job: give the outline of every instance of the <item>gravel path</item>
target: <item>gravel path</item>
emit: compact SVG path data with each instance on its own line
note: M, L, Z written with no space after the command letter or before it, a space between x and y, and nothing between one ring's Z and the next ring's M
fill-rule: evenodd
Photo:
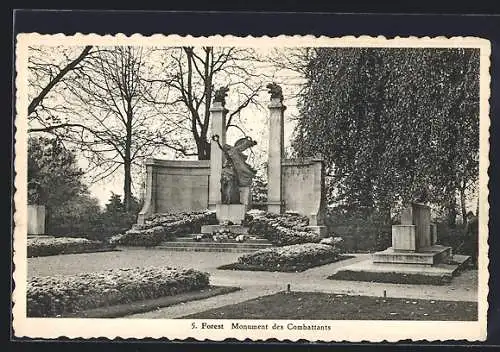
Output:
M242 254L236 253L212 252L173 252L157 249L125 249L120 251L93 253L72 254L32 258L28 258L28 277L41 276L74 274L84 272L93 272L116 268L157 266L163 266L186 267L211 272L215 270L219 266L234 262Z
M452 284L441 286L392 284L334 280L328 280L327 277L343 266L367 259L369 255L361 254L354 258L310 269L300 273L255 272L222 270L216 268L222 265L235 262L241 254L237 253L209 252L172 252L164 250L147 249L129 249L121 251L98 253L74 254L34 258L28 258L28 277L99 271L113 268L159 266L167 266L188 267L209 272L211 276L211 285L240 286L242 290L230 294L212 297L201 301L196 301L131 316L129 318L176 318L214 308L237 303L265 295L269 295L285 290L289 283L293 291L338 293L355 295L382 296L385 290L388 297L462 301L477 301L477 271L467 271L452 280Z

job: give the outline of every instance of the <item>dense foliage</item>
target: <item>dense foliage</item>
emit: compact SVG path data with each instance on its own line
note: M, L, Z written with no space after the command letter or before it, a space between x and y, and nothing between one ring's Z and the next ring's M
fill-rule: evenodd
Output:
M100 272L61 276L35 277L29 280L27 287L27 316L32 317L53 317L75 313L94 308L168 296L205 288L209 286L209 274L190 269L179 269L167 267L151 267L147 268L113 269Z
M28 139L28 203L33 204L45 205L46 209L46 233L53 236L72 237L84 237L96 240L104 240L115 234L130 228L135 223L140 204L135 198L131 199L130 209L127 211L120 195L112 194L103 212L96 198L91 197L88 189L83 180L83 173L78 166L75 153L65 147L58 138L32 137Z
M83 237L94 240L106 241L112 236L127 230L136 222L139 205L136 200L132 197L132 210L126 211L120 195L112 194L103 211L98 204L97 199L89 197L86 193L72 198L68 200L60 206L54 209L50 209L47 227L47 233L53 236L72 237Z
M479 117L479 51L475 49L412 48L318 48L310 57L305 68L307 83L301 95L300 116L295 132L293 144L297 156L322 155L327 162L330 199L351 208L366 207L388 210L395 202L404 203L426 192L426 199L448 210L451 223L457 213L456 200L458 194L462 202L462 215L465 219L465 198L478 179Z
M84 238L52 238L29 238L27 245L27 256L31 257L48 256L64 254L71 254L89 252L107 249L109 248L107 245L99 241L94 241Z
M37 204L44 205L50 209L60 206L68 200L85 192L86 188L82 181L83 172L77 165L75 154L64 147L60 140L53 138L38 137L38 138L28 138L28 202L31 204Z
M358 252L371 252L384 250L392 245L392 232L391 228L392 222L389 221L375 209L368 208L346 209L343 207L331 207L327 209L325 216L325 224L328 230L328 233L340 236L344 239L344 245L347 251L351 253Z

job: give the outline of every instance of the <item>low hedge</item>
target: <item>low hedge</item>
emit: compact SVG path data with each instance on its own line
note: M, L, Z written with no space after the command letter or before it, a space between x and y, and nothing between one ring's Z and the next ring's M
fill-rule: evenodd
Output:
M264 237L275 245L280 246L307 243L316 243L320 241L322 237L318 234L311 231L307 228L309 223L307 217L294 214L274 214L261 211L257 211L250 214L246 221L250 234Z
M55 238L29 238L27 245L27 256L32 257L49 256L63 254L71 254L89 252L110 249L112 248L108 245L100 241L95 241L82 238L67 238L61 237Z
M128 246L138 246L151 247L159 245L163 241L172 239L178 236L196 233L201 233L201 225L217 224L215 212L209 211L201 211L199 212L190 212L162 214L156 214L145 220L145 224L136 224L129 230L122 234L114 236L110 239L110 243Z
M27 311L29 317L47 317L62 316L100 307L121 304L173 295L205 288L209 286L209 274L190 269L179 269L168 267L152 267L146 268L111 269L106 271L62 276L34 277L27 283Z
M309 268L330 263L347 258L341 255L341 250L335 246L325 244L309 243L277 247L268 248L240 256L237 263L226 265L219 268L220 269L247 270L293 272L303 271Z

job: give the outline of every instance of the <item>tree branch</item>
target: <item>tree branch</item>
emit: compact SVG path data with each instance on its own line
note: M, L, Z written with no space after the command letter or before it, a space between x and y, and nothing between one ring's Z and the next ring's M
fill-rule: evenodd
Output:
M29 105L28 110L28 115L30 115L34 112L36 108L50 91L66 74L77 66L89 53L93 46L86 46L80 55L74 60L67 65L48 83L46 87L42 89L38 96L33 99Z

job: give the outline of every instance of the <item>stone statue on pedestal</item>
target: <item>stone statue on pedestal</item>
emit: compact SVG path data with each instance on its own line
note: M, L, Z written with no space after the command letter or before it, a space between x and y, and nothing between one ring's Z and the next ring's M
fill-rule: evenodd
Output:
M215 91L213 100L214 104L216 102L222 103L224 105L225 103L225 99L228 93L229 89L228 87L221 87Z
M223 204L239 204L240 200L239 187L250 186L253 178L257 172L246 162L247 156L242 152L258 144L248 136L240 139L232 146L227 144L223 146L220 144L218 135L211 137L217 143L222 150L225 158L222 170L221 179L221 200Z

